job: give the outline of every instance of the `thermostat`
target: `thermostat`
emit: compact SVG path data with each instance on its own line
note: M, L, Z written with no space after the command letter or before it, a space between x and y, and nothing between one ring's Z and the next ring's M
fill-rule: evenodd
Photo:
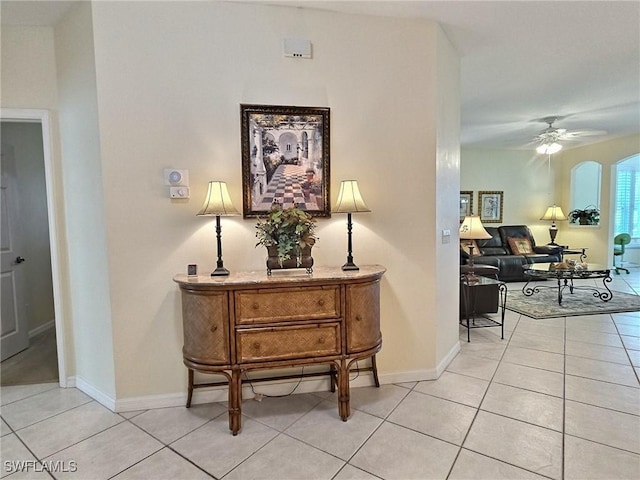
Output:
M189 187L189 175L188 170L184 169L164 169L164 185L174 187L180 186Z

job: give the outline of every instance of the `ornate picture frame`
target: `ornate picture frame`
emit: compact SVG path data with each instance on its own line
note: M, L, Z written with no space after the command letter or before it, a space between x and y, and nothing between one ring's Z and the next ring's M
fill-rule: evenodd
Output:
M503 218L503 191L478 191L478 213L482 222L487 223L501 223Z
M275 106L240 104L241 122L242 175L243 193L243 218L258 217L267 213L275 202L286 208L294 204L314 216L330 217L329 195L330 177L330 109L326 107Z
M460 201L459 205L460 211L460 222L462 223L465 216L472 215L473 213L473 191L460 191Z

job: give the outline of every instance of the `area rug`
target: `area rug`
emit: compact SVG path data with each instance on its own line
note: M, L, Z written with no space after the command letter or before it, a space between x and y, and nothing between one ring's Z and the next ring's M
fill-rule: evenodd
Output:
M520 289L509 290L507 296L506 309L522 314L535 319L584 315L589 315L640 311L640 296L614 291L612 299L608 302L604 302L598 298L592 296L593 291L576 289L572 295L566 289L563 294L562 305L558 305L556 288L549 289L545 288L527 298Z

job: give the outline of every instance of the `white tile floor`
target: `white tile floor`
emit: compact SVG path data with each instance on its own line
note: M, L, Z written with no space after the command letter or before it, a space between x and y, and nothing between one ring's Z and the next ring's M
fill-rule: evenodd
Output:
M546 479L640 479L640 312L537 320L507 312L505 339L500 341L498 329L473 330L471 343L467 343L464 329L460 330L462 350L439 380L352 390L352 416L346 423L338 419L335 397L327 393L298 395L243 402L243 432L234 438L229 432L225 404L211 404L114 414L78 390L57 388L55 384L2 387L1 435L2 478L17 479L63 478L82 479L285 479ZM611 289L633 293L640 292L640 269L633 269L630 275L615 276ZM28 462L21 472L12 472L18 461ZM51 475L43 470L43 462L56 472ZM508 288L516 290L520 284L513 283Z

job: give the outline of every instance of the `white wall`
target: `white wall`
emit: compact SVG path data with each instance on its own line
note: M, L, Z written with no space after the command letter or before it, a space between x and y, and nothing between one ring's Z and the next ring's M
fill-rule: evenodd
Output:
M558 184L564 185L563 194L563 202L568 203L570 197L571 169L579 163L589 160L599 162L602 166L602 174L600 204L600 224L596 226L581 226L564 223L567 228L562 242L577 247L588 247L588 262L609 265L613 265L613 236L612 207L613 203L611 186L612 168L614 164L632 155L640 152L640 135L633 135L582 147L562 151L558 165L558 171L556 189ZM636 251L630 250L629 255L625 254L625 261L637 261Z
M60 129L68 247L68 262L73 328L76 383L82 388L91 392L109 406L116 395L114 358L117 354L113 344L108 251L106 241L106 230L112 227L105 222L102 165L104 158L101 151L91 17L91 3L79 2L55 29Z
M58 354L64 356L66 371L73 372L74 366L72 323L71 312L69 308L71 293L66 260L67 252L64 216L64 194L62 184L62 175L59 126L57 112L58 105L54 33L52 27L11 27L2 25L1 33L2 48L0 48L1 64L0 102L3 109L41 109L50 111L51 149L51 184L52 188L50 209L55 212L55 224L50 226L55 232L58 242L53 246L55 255L58 260L58 276L61 285L57 308L59 314L57 334L58 338L58 345L67 345L68 349L60 348ZM64 374L65 369L59 368ZM40 118L39 114L33 118Z
M343 15L311 10L216 2L98 2L93 5L96 76L108 251L109 305L114 337L117 398L184 393L186 374L181 358L182 332L178 288L170 279L190 263L198 263L202 272L215 268L215 238L211 221L196 217L209 180L227 180L235 205L241 206L240 103L311 105L331 107L331 172L332 202L341 179L357 178L372 212L354 217L354 256L357 264L380 263L389 268L382 284L382 315L383 347L377 361L383 380L434 378L437 365L458 346L457 281L438 272L438 264L457 264L457 245L437 246L436 210L451 209L439 217L438 228L457 229L457 187L437 189L438 179L450 179L457 171L458 68L450 46L445 46L438 26L430 22ZM254 220L223 219L225 266L233 270L264 269L264 251L255 248ZM342 265L346 256L345 216L319 221L319 242L313 253L317 265ZM169 201L161 172L166 167L189 168L192 198L186 201ZM283 58L282 40L291 36L311 39L314 53L313 60ZM452 126L452 133L436 140L436 131L443 125ZM436 107L441 94L449 101ZM440 70L436 64L438 54L443 56ZM438 321L438 337L433 336Z
M437 100L437 148L435 201L436 221L433 231L436 256L435 301L437 322L434 326L434 333L437 339L435 361L439 372L445 368L453 353L451 348L458 336L458 329L450 328L453 321L451 300L458 299L459 269L451 267L458 264L459 260L458 234L459 212L451 206L458 205L460 185L460 110L451 106L460 104L460 91L458 87L460 80L460 63L452 46L440 28L436 33L436 46L437 66L435 70L437 90L436 96ZM448 238L444 237L445 230L449 230L452 235Z
M460 190L473 190L473 212L478 215L478 191L503 191L503 221L499 223L487 223L486 226L513 225L529 225L537 244L543 245L550 242L548 229L551 224L540 220L547 207L554 204L561 205L566 213L566 208L562 201L562 190L554 192L554 169L557 159L552 157L550 164L548 157L539 155L535 151L513 150L467 149L463 148L461 154L460 181ZM560 223L557 242L562 243L563 225Z
M203 272L215 266L215 234L210 220L196 217L209 179L227 180L236 206L241 207L240 103L311 105L331 107L331 201L342 178L357 178L372 213L354 216L354 256L357 264L380 263L388 268L382 287L383 348L377 362L384 382L433 378L458 348L457 269L446 270L458 262L457 231L459 95L458 60L439 27L431 22L344 15L303 9L214 2L82 2L54 30L46 29L2 28L3 106L47 108L54 113L56 143L62 138L62 151L55 149L56 174L65 179L56 196L56 209L67 218L68 253L64 251L65 280L76 378L97 395L116 400L153 396L171 402L185 393L186 372L181 359L182 334L179 292L171 278L189 263L198 263ZM264 251L255 248L254 220L223 218L225 265L232 270L264 269ZM343 214L319 221L319 242L313 253L317 265L342 265L346 256L346 220ZM161 177L165 167L189 168L193 195L190 200L170 200ZM315 51L312 61L282 57L282 39L292 37L310 38ZM41 56L46 56L47 71L32 77ZM443 244L439 234L445 228L453 231L452 243ZM32 43L38 43L38 55L32 55ZM55 66L50 66L55 46Z
M570 208L571 169L579 163L589 160L598 162L603 166L600 197L601 221L599 226L577 226L564 221L556 223L559 229L556 242L576 248L588 247L588 262L608 265L612 265L613 239L611 217L611 169L614 164L640 151L640 135L633 135L582 147L564 149L558 154L553 155L550 165L546 157L538 155L533 151L515 150L511 151L470 149L461 149L461 190L474 190L474 212L477 212L477 190L504 190L504 215L502 224L525 224L530 226L537 243L544 244L549 242L548 223L539 220L548 205L559 204L567 214ZM636 261L635 251L625 256L625 261Z

